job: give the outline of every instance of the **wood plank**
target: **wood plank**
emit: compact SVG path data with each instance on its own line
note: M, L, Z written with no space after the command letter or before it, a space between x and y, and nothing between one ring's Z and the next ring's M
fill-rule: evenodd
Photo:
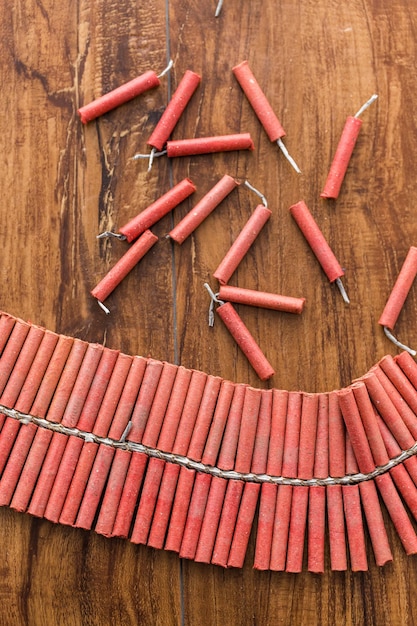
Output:
M399 267L415 235L411 212L400 210L400 204L412 202L413 179L403 148L409 131L413 137L415 121L404 119L404 108L391 110L390 103L399 103L404 88L410 89L408 67L414 45L400 53L405 67L400 78L394 68L402 41L414 40L411 31L417 17L409 2L392 5L376 3L366 11L360 2L341 7L338 3L280 4L266 2L240 6L225 2L221 19L213 20L210 6L191 1L187 10L174 3L171 7L171 36L178 77L187 67L203 74L204 88L192 104L183 123L173 134L179 137L251 131L256 145L255 154L209 155L204 162L212 182L225 173L248 180L264 193L273 212L270 223L230 281L234 285L306 297L305 309L300 317L239 307L239 312L278 371L270 383L261 384L218 320L210 333L210 351L204 355L207 370L251 385L318 392L342 387L368 369L381 355L395 352L376 323ZM387 519L395 562L379 571L370 557L370 572L361 574L327 572L323 577L252 572L254 532L244 571L225 571L191 562L184 562L185 624L195 624L203 613L210 624L245 623L273 624L277 621L300 624L367 623L381 624L401 614L401 620L411 624L416 605L410 590L400 584L402 567L414 569L413 559L407 559ZM181 360L199 368L205 336L206 295L201 288L203 281L215 282L210 276L256 203L241 187L176 253ZM346 271L345 284L352 303L346 307L335 287L330 285L287 212L290 205L301 199L306 201ZM246 58L286 130L285 144L303 171L299 177L269 141L231 73L231 68ZM374 91L380 100L363 115L363 127L338 201L324 202L319 197L346 115L353 115ZM175 171L191 175L201 168L201 156L172 164ZM414 326L405 313L397 332L404 328L408 342L415 343ZM392 37L389 47L381 34L390 22ZM197 326L191 323L200 310L205 317ZM410 294L409 311L413 316L414 296ZM200 196L210 187L208 180Z
M106 344L130 353L151 354L165 360L173 360L172 293L169 250L165 248L143 260L141 272L129 276L117 294L106 302L112 312L107 317L88 293L123 254L127 244L116 241L99 242L95 236L104 229L115 230L169 188L168 173L155 169L150 178L131 158L141 139L152 131L155 114L164 107L167 85L146 94L132 107L125 106L84 127L77 114L78 107L151 68L158 73L166 66L164 2L153 2L137 6L125 1L110 6L107 2L49 3L24 2L14 7L3 5L2 75L8 87L1 124L4 152L2 192L9 199L3 206L2 240L4 260L1 271L6 289L2 289L1 308L59 332ZM180 620L180 568L178 560L165 553L160 561L159 554L121 540L108 541L92 533L77 532L1 509L1 551L6 556L2 579L1 622L20 624L134 623L138 619L144 623L177 624ZM138 583L146 571L147 585ZM154 315L159 306L165 315ZM155 569L154 556L160 562Z

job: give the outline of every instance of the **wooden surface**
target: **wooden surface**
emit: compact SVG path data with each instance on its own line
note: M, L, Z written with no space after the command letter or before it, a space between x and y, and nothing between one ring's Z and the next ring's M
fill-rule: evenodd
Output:
M220 17L214 18L215 1L182 0L42 2L1 0L0 61L2 92L1 139L1 309L57 331L134 354L149 355L251 385L317 392L342 388L395 348L385 337L377 321L409 247L417 244L417 228L415 220L417 137L414 103L417 92L416 57L417 6L413 0L303 0L296 2L271 0L225 1ZM412 625L417 619L416 558L406 556L388 519L387 525L395 562L377 569L369 546L369 573L331 573L328 566L323 576L252 571L253 537L243 570L229 570L183 561L171 554L35 519L4 508L0 510L0 624L45 625L153 624L166 626L303 624ZM232 278L231 284L307 298L302 316L239 307L239 312L277 371L270 383L261 383L218 319L214 328L207 327L208 297L202 283L215 285L211 274L259 200L242 186L180 247L162 239L106 302L112 313L107 317L88 293L120 256L124 248L120 241L97 241L98 231L116 229L187 175L197 184L197 193L152 229L162 237L224 173L248 180L265 194L274 216ZM175 131L174 138L251 132L256 151L156 161L149 174L146 162L131 160L135 152L147 152L146 141L186 68L202 74L202 82ZM298 176L266 136L231 72L232 66L247 59L287 132L285 143L303 172ZM287 210L301 198L307 202L347 273L344 282L352 303L348 307L326 278ZM162 86L83 127L76 108L149 69L161 72L170 57L175 63L170 77L161 78ZM363 127L338 202L318 198L346 116L354 114L373 92L380 98L363 116ZM417 347L417 288L413 288L396 327L397 336Z

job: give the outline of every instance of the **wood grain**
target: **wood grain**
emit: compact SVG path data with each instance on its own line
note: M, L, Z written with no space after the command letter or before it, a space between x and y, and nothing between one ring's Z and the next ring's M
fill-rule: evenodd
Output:
M0 309L59 332L102 343L130 354L148 355L255 386L317 392L340 388L369 369L382 355L397 353L376 323L410 245L417 245L415 206L417 187L415 172L417 125L413 103L417 93L416 58L417 7L412 0L299 1L254 0L242 3L225 0L220 17L214 18L215 2L154 0L144 3L79 0L71 3L23 0L13 3L0 0L0 75L2 83L1 243L2 247ZM279 574L253 571L253 536L243 570L228 570L179 560L176 555L42 521L1 508L0 624L37 625L154 624L217 625L321 624L412 625L417 619L415 557L407 557L386 516L394 562L381 569L375 566L369 545L369 573L330 573L320 576ZM213 329L206 325L209 301L203 282L213 283L212 273L260 199L241 184L182 246L173 245L163 236L225 173L250 182L265 194L274 215L231 279L231 284L307 298L302 316L239 307L239 312L276 370L272 381L261 383L218 319ZM123 241L95 239L101 230L115 230L187 175L197 186L197 192L154 227L160 242L106 301L112 313L106 317L88 293L126 249ZM200 73L203 79L173 134L175 138L251 132L256 151L156 160L150 173L145 161L131 159L136 152L147 152L146 141L186 69ZM348 307L327 279L289 214L288 207L304 198L346 271L345 284L352 303ZM298 176L264 132L230 69L246 58L286 130L285 144L303 172ZM156 89L83 127L76 108L150 68L160 73L172 57L175 67ZM380 98L363 116L363 126L338 200L325 202L319 196L346 117L355 113L373 92ZM412 289L395 329L402 341L417 347L417 289Z

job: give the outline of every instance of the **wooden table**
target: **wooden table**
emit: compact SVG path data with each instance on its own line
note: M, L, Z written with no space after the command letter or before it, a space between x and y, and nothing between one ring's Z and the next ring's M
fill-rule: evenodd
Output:
M212 1L89 2L3 2L0 64L2 81L1 258L1 310L56 331L122 350L176 363L256 387L319 392L345 387L385 355L399 352L385 337L378 320L410 245L416 245L416 118L414 114L417 8L412 0L375 0L278 2L274 0L226 1L218 18ZM177 555L48 522L1 508L0 624L58 625L129 624L245 625L292 624L413 624L417 618L415 557L407 557L384 509L394 560L383 568L375 567L370 544L368 573L331 572L328 555L325 575L260 572L253 570L254 532L242 571L181 561ZM262 384L219 320L212 329L207 324L209 299L203 283L216 284L211 275L259 200L241 185L180 248L163 236L224 173L249 181L267 197L272 219L233 276L231 284L307 298L302 316L242 307L238 311L277 372L269 382ZM123 253L122 242L96 239L98 232L117 229L185 176L198 186L195 194L152 229L162 239L105 302L112 312L106 317L89 292ZM174 132L174 138L251 132L256 151L156 160L150 173L145 161L131 159L136 152L147 152L146 141L186 68L201 74L202 81ZM230 69L247 58L287 133L284 142L303 172L299 176L266 136ZM346 271L344 282L352 303L345 305L334 284L330 284L288 212L290 205L304 198ZM162 71L171 57L175 66L158 87L84 127L79 120L77 108L147 70ZM344 123L375 92L380 98L362 115L363 125L338 201L323 201L319 196ZM413 286L395 329L402 341L417 347L417 289Z

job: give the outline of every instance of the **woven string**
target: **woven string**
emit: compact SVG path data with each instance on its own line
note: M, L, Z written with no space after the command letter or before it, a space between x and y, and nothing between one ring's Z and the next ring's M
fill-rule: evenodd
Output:
M187 468L202 473L229 480L238 480L246 482L309 487L339 485L352 485L373 479L389 471L417 453L417 442L411 447L392 459L384 465L376 467L373 471L367 474L359 473L337 477L315 478L308 479L292 478L281 476L274 476L266 474L242 473L231 470L223 470L217 467L207 465L184 456L170 453L138 443L125 440L127 429L120 440L116 440L106 437L101 437L90 432L82 431L76 428L65 427L61 424L53 422L12 409L0 404L0 412L9 417L18 420L23 424L32 423L42 428L70 436L76 436L87 442L110 446L114 448L139 453Z

